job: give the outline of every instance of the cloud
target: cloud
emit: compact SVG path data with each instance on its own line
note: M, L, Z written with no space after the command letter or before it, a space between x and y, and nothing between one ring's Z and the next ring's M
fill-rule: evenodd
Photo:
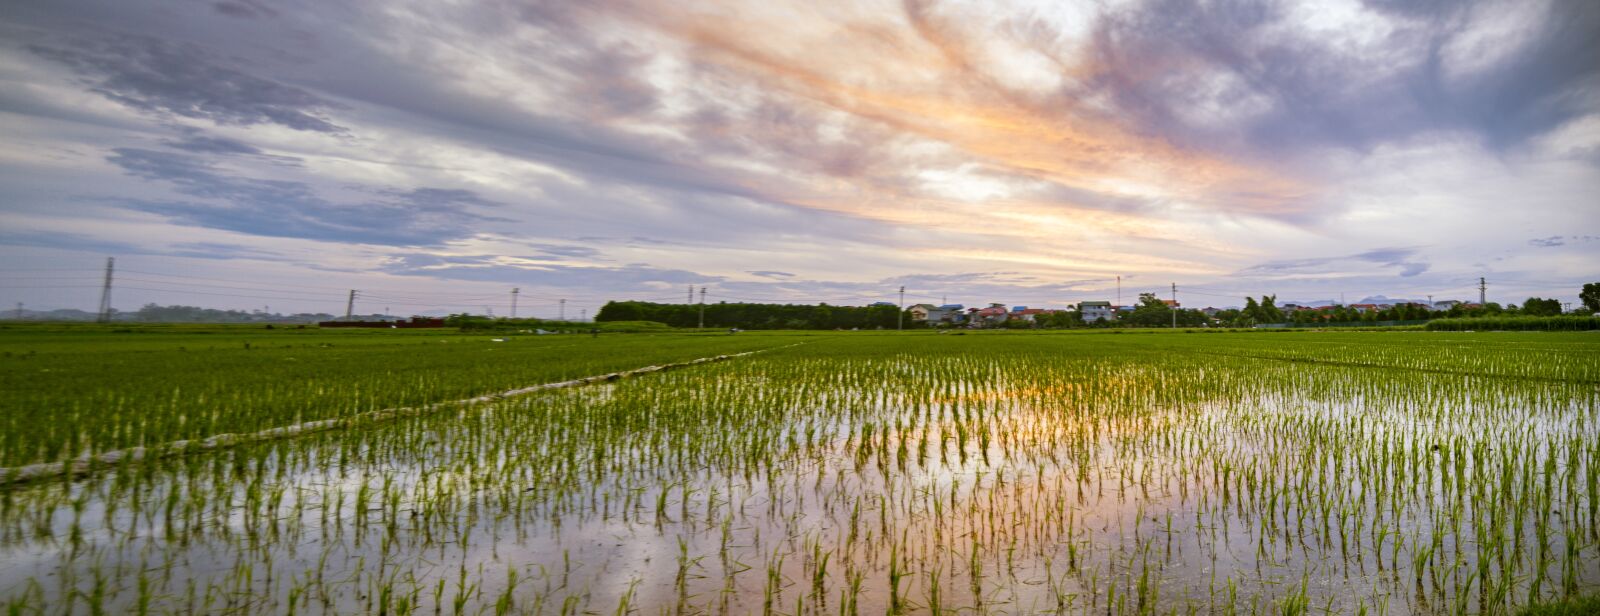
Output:
M281 257L278 253L232 244L205 242L174 243L165 248L150 247L130 242L102 238L87 234L41 230L0 232L0 245L34 247L87 252L108 255L136 255L173 256L217 260L244 259L277 259Z
M236 139L205 134L197 130L185 130L180 138L161 139L161 144L169 148L207 157L218 157L229 156L250 157L279 166L288 167L299 167L304 163L302 158L269 154L257 147Z
M602 253L597 249L591 247L536 243L520 245L540 253L541 257L575 258L596 259L602 258Z
M148 254L146 250L139 246L128 242L104 239L84 234L50 231L10 231L0 232L0 245L36 247L85 251L103 254Z
M199 134L192 134L180 139L168 139L162 140L162 144L172 148L200 154L237 155L247 155L258 156L264 154L261 150L243 142L222 137L216 137Z
M1340 7L1329 4L1256 1L1205 3L1159 0L1108 13L1097 25L1091 52L1098 63L1091 83L1144 126L1187 144L1227 144L1244 151L1283 153L1328 146L1365 151L1382 144L1437 130L1464 130L1475 134L1496 150L1506 150L1593 111L1600 65L1589 59L1600 55L1600 8L1582 3L1488 3L1369 3L1365 6ZM1469 49L1458 55L1473 66L1453 66L1446 49Z
M1561 246L1565 244L1562 236L1550 236L1545 238L1537 238L1528 240L1529 245L1537 247L1550 247Z
M1428 271L1432 264L1416 259L1419 250L1412 248L1382 248L1344 256L1292 259L1271 261L1244 268L1236 273L1243 276L1301 273L1333 273L1354 263L1375 263L1387 267L1396 267L1400 277L1413 277Z
M123 202L137 210L163 215L183 224L264 236L399 246L435 245L476 235L481 224L505 220L475 213L471 210L500 207L468 190L429 188L374 191L374 200L356 203L336 203L323 198L307 184L293 181L230 177L198 156L135 148L118 148L106 159L132 176L171 184L177 192L204 202L128 199Z
M278 16L277 11L261 2L253 0L229 0L231 1L216 2L212 4L213 9L220 14L236 18L269 18Z
M148 113L165 114L238 126L274 124L297 130L342 134L346 130L325 118L326 113L340 106L304 90L207 61L215 56L199 46L145 37L111 36L94 40L72 40L68 46L31 45L27 48L37 56L65 64L87 80L90 90L118 103Z
M132 223L152 242L194 239L198 229L255 236L250 246L307 248L280 238L314 240L320 268L364 276L381 259L419 284L524 283L530 274L600 295L695 283L732 297L890 301L899 285L956 301L1108 299L1117 273L1128 287L1216 283L1242 292L1389 293L1481 273L1474 263L1576 276L1596 248L1563 234L1592 226L1597 142L1597 10L1584 3L1450 2L1141 1L1109 3L848 3L817 10L803 3L445 3L345 4L218 0L177 12L145 0L74 0L19 5L0 28L0 99L15 146L0 169L3 226L64 228L92 216L98 231ZM194 256L228 250L195 245Z
M559 288L598 289L653 289L659 291L662 286L721 281L722 277L683 270L658 268L643 264L629 264L617 266L568 265L549 262L543 259L532 262L515 257L483 255L447 256L422 253L393 255L379 268L382 272L395 275L432 277L437 279L514 283Z
M254 259L279 260L283 258L282 253L234 244L211 242L185 242L172 244L170 252L165 253L174 256L209 259Z

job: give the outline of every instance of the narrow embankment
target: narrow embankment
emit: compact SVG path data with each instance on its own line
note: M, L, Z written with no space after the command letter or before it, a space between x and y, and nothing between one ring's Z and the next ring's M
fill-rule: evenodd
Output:
M175 441L149 447L136 447L83 456L67 461L41 463L0 469L0 487L48 479L77 478L102 470L155 459L216 450L252 443L291 438L307 434L369 425L432 413L448 408L458 408L542 392L624 379L661 371L733 359L796 345L785 345L773 348L707 357L525 387L464 399L441 402L422 406L375 410L346 417L307 422L243 434L224 433L201 439Z

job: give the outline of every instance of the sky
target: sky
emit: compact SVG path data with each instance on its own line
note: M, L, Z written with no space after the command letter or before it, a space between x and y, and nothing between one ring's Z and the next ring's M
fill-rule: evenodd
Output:
M1280 302L1371 298L1474 299L1482 276L1491 301L1519 303L1531 295L1573 302L1582 283L1600 281L1600 2L1272 1L693 2L394 2L19 0L0 13L0 300L36 308L96 308L105 258L118 259L113 306L130 311L145 303L339 313L355 288L358 312L507 314L517 287L520 316L587 316L611 298L681 302L705 286L707 301L889 302L988 303L1056 307L1091 300L1158 292L1191 307L1242 305L1242 296L1275 294Z

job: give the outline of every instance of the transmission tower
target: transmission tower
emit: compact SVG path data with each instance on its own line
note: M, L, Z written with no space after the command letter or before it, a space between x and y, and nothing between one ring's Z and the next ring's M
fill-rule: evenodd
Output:
M111 319L111 295L113 279L114 263L114 257L108 257L105 270L102 294L100 302L97 321L101 323L108 323Z

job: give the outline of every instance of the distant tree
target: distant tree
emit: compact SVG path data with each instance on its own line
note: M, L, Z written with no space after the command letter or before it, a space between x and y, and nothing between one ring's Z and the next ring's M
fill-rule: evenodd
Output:
M1254 298L1247 296L1245 306L1232 320L1233 326L1250 327L1257 323L1261 322L1262 311L1260 306Z
M1084 325L1081 313L1075 310L1060 310L1052 313L1036 316L1036 320L1041 322L1044 327L1053 328L1069 328L1080 327Z
M832 309L828 306L822 303L816 310L812 311L810 322L815 329L826 329L834 327Z
M1561 314L1561 305L1559 300L1553 298L1549 299L1543 299L1535 297L1530 297L1524 303L1521 311L1523 315L1534 316L1555 316Z
M1170 307L1153 293L1140 293L1140 302L1133 312L1120 318L1124 323L1135 326L1150 327L1170 325L1172 316Z
M259 311L251 312L236 310L223 310L181 305L163 306L148 302L132 316L135 320L149 322L227 323L236 323L266 321L282 319L281 315L271 314Z
M1586 283L1579 294L1579 298L1586 309L1592 312L1600 312L1600 282Z
M1247 326L1259 323L1280 323L1288 321L1284 312L1275 305L1276 296L1262 296L1259 302L1253 297L1246 297L1246 306L1242 311L1240 324Z
M1128 325L1143 327L1171 327L1174 321L1180 326L1190 327L1204 325L1209 320L1199 310L1175 310L1165 302L1152 293L1145 293L1140 295L1140 303L1133 312L1122 317L1122 322Z
M595 319L599 321L635 321L644 320L640 305L635 302L607 302L597 313Z
M596 315L595 321L652 321L682 328L695 328L700 321L700 313L703 307L705 325L712 328L769 329L792 328L830 329L838 328L891 329L896 328L898 308L893 305L885 305L862 307L818 305L733 303L723 302L702 305L693 303L669 304L648 302L615 301L605 304ZM908 328L925 326L907 318L904 325Z
M1275 304L1276 295L1271 296L1263 296L1261 300L1259 308L1261 312L1261 321L1271 323L1279 323L1285 321L1284 314Z

